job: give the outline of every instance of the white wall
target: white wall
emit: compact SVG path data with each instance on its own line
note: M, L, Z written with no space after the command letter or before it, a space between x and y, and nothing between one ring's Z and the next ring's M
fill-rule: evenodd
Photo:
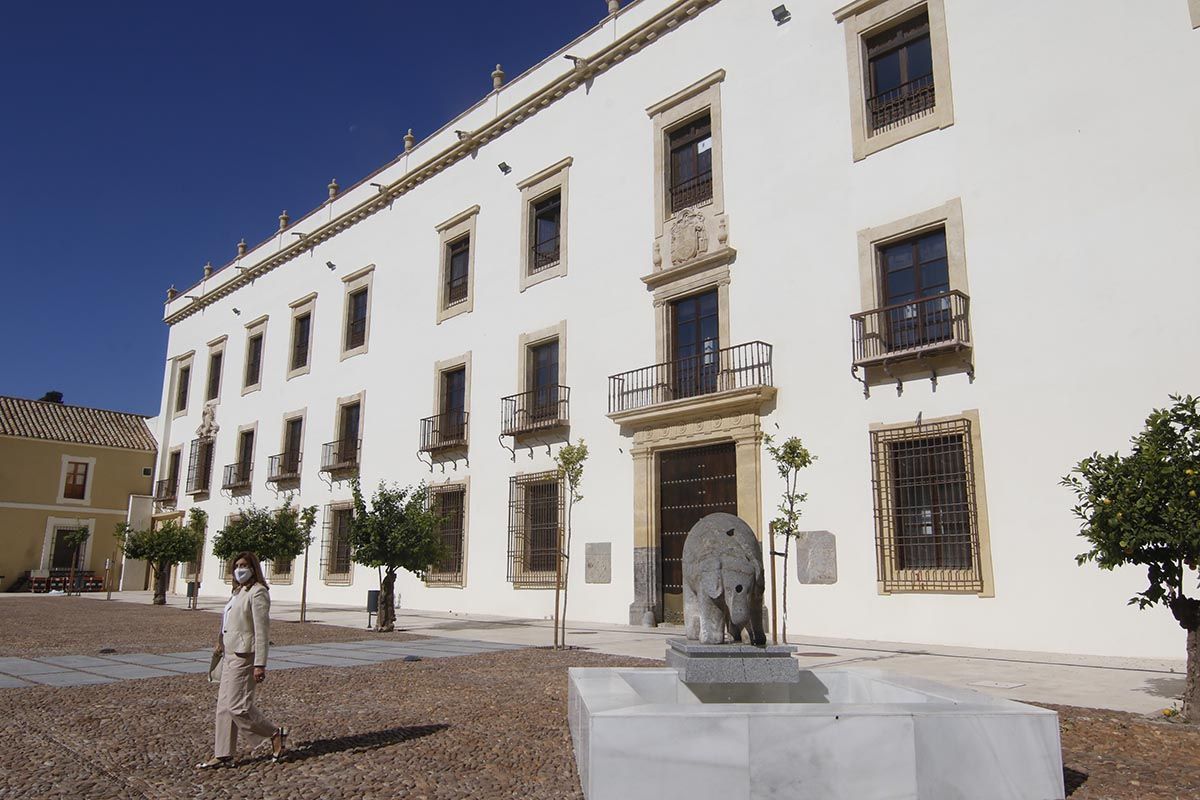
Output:
M506 581L508 477L551 466L544 449L511 455L499 445L499 398L516 392L517 336L565 320L573 439L590 443L585 502L577 509L570 611L577 620L624 622L633 596L631 444L606 417L606 377L655 361L652 302L639 277L652 271L652 128L644 109L719 68L728 71L722 90L725 189L732 247L731 342L773 342L778 405L763 423L768 431L802 436L820 460L803 476L805 528L832 530L838 537L839 582L831 586L791 586L791 630L805 634L1105 654L1181 657L1184 637L1166 610L1139 612L1124 603L1142 584L1137 572L1105 573L1073 562L1083 548L1060 477L1088 452L1121 448L1150 408L1195 387L1200 199L1200 97L1180 77L1200 73L1200 42L1180 6L1113 0L1101 14L1088 2L945 0L956 124L851 162L845 44L830 3L790 3L793 21L776 27L768 3L725 0L544 110L363 222L171 327L167 358L195 349L189 415L171 422L169 390L164 386L162 449L191 441L197 426L207 368L207 340L228 333L214 474L234 459L236 427L259 420L252 502L278 504L265 480L267 457L277 452L284 412L307 407L301 503L321 505L350 497L347 484L326 485L318 473L321 443L333 440L335 398L365 390L363 485L471 476L467 587L428 589L412 578L400 582L404 606L541 617L551 612L552 592L513 589ZM867 426L955 414L980 409L996 597L877 594ZM907 383L902 396L878 386L866 400L850 375L849 314L860 310L856 233L952 200L962 200L977 376ZM515 182L570 155L569 275L517 292L521 208ZM416 458L419 419L433 414L433 363L469 350L473 353L469 467L431 474ZM474 312L434 325L439 241L433 225L478 203ZM344 275L375 263L369 354L339 362ZM411 153L411 166L451 143L454 128L472 129L570 65L552 58ZM317 290L311 373L285 382L291 301ZM262 391L240 397L246 322L269 313ZM584 584L582 556L587 541L612 541L613 583ZM349 589L309 583L312 602L358 603L375 584L374 571L359 569ZM238 503L216 491L207 502L211 535ZM623 31L667 5L663 0L644 0L615 23ZM613 40L612 22L568 50L583 55ZM764 460L764 515L769 518L781 486ZM250 254L248 264L294 240L287 233ZM375 190L364 186L339 198L334 214ZM216 561L208 557L204 591L215 594ZM386 184L403 174L403 161L371 179ZM280 599L299 599L299 580L275 590ZM206 289L233 276L227 268Z

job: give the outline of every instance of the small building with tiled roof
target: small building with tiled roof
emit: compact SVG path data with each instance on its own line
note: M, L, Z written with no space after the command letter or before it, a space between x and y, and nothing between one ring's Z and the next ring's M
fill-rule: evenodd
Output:
M42 401L0 395L0 589L8 591L46 590L65 587L73 565L81 588L95 590L118 585L121 560L114 535L115 527L126 519L130 496L150 494L156 442L144 415L63 404L58 393L49 393ZM83 527L91 533L82 548L68 546L68 534Z

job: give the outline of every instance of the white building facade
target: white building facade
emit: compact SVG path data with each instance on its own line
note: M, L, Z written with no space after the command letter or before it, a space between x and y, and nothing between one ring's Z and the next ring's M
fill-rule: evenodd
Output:
M492 93L377 172L297 220L281 218L279 232L166 302L169 339L159 431L157 518L204 507L211 536L246 504L277 506L285 499L320 508L308 576L308 602L358 604L377 583L376 571L351 564L342 538L355 474L369 493L380 481L432 484L453 555L425 583L405 574L398 589L405 608L542 617L553 613L554 550L567 494L553 474L553 454L568 440L590 448L569 566L571 620L634 623L678 619L681 535L704 512L735 511L763 535L783 489L762 438L798 435L819 459L800 476L806 534L804 563L789 570L790 634L1081 653L1181 657L1185 637L1166 611L1140 612L1126 605L1145 577L1075 565L1083 546L1060 477L1092 450L1117 450L1170 392L1195 392L1200 186L1200 9L1186 0L1041 3L1033 0L860 0L846 7L742 0L639 0L604 17L594 29ZM272 566L275 597L299 600L303 563ZM220 594L223 566L210 554L179 577L201 576L203 594Z

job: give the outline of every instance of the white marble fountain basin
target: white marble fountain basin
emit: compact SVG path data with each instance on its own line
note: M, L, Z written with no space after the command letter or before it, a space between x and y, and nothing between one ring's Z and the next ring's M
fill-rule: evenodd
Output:
M821 800L1062 800L1064 789L1058 718L1055 712L989 695L871 669L804 669L797 684L684 684L672 668L570 668L568 717L581 784L586 800L754 799Z

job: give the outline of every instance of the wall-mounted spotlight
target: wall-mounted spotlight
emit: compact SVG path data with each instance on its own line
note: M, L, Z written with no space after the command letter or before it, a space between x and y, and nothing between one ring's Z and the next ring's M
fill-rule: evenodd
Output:
M772 10L772 15L778 26L781 25L791 20L791 14L785 5L780 5Z
M235 315L240 315L240 309L239 309L235 307L231 309Z
M471 134L469 131L455 130L454 132L460 141L469 138Z
M499 170L505 175L508 175L512 170L511 166L505 162L501 162L498 166Z
M332 271L336 269L336 265L331 261L327 261L326 264L327 268Z

